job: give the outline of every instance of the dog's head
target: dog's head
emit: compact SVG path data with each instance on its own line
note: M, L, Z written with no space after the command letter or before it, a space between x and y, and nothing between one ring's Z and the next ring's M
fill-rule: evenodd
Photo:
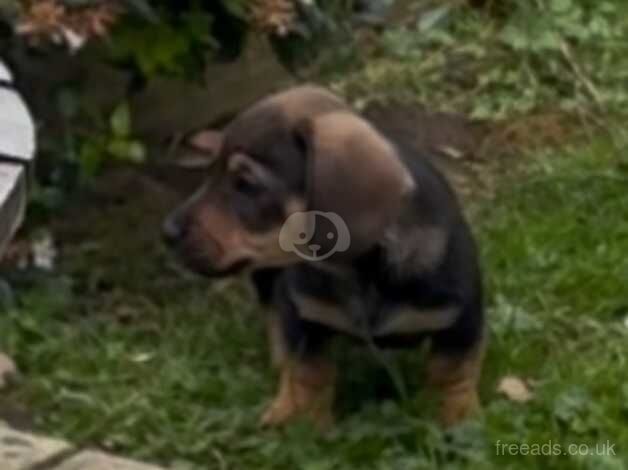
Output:
M210 151L219 151L206 182L190 199L172 213L164 222L164 235L192 269L207 275L225 275L248 265L255 267L284 266L299 262L350 258L363 252L375 243L398 214L403 197L413 186L411 177L399 159L393 146L365 121L350 111L344 102L324 89L304 85L270 97L254 105L239 116L226 128L218 150L213 139ZM200 135L193 140L202 144L204 138Z

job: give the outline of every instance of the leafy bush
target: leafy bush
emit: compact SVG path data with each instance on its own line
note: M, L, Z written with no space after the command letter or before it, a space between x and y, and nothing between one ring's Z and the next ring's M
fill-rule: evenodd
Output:
M134 135L130 109L126 102L118 103L110 113L105 113L90 106L88 102L82 101L78 91L71 87L61 87L56 93L54 103L64 122L59 132L52 135L45 133L41 136L39 144L43 160L40 170L40 183L42 187L36 195L36 204L44 209L54 208L62 199L65 191L91 183L108 161L123 162L134 164L144 163L146 156L145 144Z
M200 70L207 59L233 59L242 51L249 29L269 35L280 57L290 64L300 59L313 57L323 41L326 45L355 7L353 0L220 0L216 1L172 0L22 0L8 0L0 4L0 21L10 25L31 44L40 45L49 42L66 45L73 50L79 49L90 39L108 37L105 57L120 65L133 68L145 79L160 75L194 76L194 72ZM389 0L369 0L366 4L389 3Z
M85 57L110 63L132 73L131 93L144 86L147 81L159 76L170 76L188 79L200 78L208 61L226 61L236 59L245 46L249 31L268 35L281 58L288 64L300 57L315 58L319 40L329 41L341 22L342 14L352 8L353 1L327 0L309 2L297 0L7 0L0 3L0 51L23 45L37 51L38 55L81 52ZM122 102L115 110L96 110L79 98L80 83L69 85L65 83L57 92L56 107L64 123L61 135L49 136L45 127L41 135L42 155L55 161L44 177L54 187L66 187L91 180L107 160L143 161L144 146L132 136L128 105Z
M481 118L506 118L547 109L587 115L610 110L621 111L628 102L628 92L625 85L628 56L625 52L628 32L628 5L611 0L578 0L524 1L502 0L503 9L508 14L491 17L477 10L439 6L421 15L417 21L385 31L378 42L378 54L356 73L339 80L345 90L358 95L389 95L392 90L398 90L428 105L466 112Z

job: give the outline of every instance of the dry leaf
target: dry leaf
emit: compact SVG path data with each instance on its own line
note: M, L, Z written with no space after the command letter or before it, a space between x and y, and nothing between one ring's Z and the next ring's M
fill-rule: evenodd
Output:
M35 35L43 34L48 35L56 31L58 26L62 21L66 13L64 6L57 3L56 0L41 0L43 1L33 3L28 10L25 18L17 24L16 31L18 34Z
M154 357L155 355L152 353L138 353L132 356L131 357L131 361L137 363L143 363L151 361Z
M70 29L63 27L62 26L61 30L66 43L71 53L74 53L78 51L83 47L86 42L86 38L76 33Z
M498 392L503 394L511 401L519 403L525 403L529 401L533 398L533 394L527 382L522 379L515 376L506 376L501 379L497 388Z
M46 232L44 234L34 241L32 243L33 266L39 269L50 271L54 269L58 253L56 248L54 239L50 233Z
M21 18L16 26L16 32L21 35L25 35L31 43L37 44L44 40L48 40L54 43L65 43L73 53L80 49L88 39L106 36L113 25L125 10L119 0L115 1L102 0L92 5L68 6L61 4L59 0L31 0L27 5Z
M252 23L261 31L283 37L287 35L294 30L298 17L297 9L292 0L256 0L251 8L251 15Z

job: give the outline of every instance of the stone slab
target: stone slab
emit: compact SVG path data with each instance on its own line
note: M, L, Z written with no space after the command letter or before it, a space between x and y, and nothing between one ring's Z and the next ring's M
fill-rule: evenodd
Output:
M17 159L29 162L34 158L35 150L35 131L33 122L27 109L23 101L14 91L4 88L0 88L0 155L5 155Z
M9 82L13 81L12 80L12 76L7 67L3 64L1 60L0 61L0 81Z
M23 165L16 163L4 162L0 161L0 256L8 242L22 222L25 210L27 198L27 189L26 172Z
M72 446L66 442L61 440L48 438L14 430L0 422L0 470L27 470L43 468L47 470L163 470L157 466L122 458L98 451L88 450L82 451L74 450Z
M118 458L102 452L94 451L84 451L66 460L52 469L54 470L159 470L162 468L151 465L126 459Z
M71 447L64 441L36 436L21 432L15 431L7 427L0 423L0 469L5 470L26 470L34 465L41 463L71 449Z
M90 108L97 110L105 115L122 101L130 101L134 134L157 151L155 157L164 153L164 143L176 137L230 116L261 97L294 83L295 79L277 60L267 39L252 33L241 56L234 62L209 63L201 77L189 77L173 78L158 76L149 80L145 89L136 91L129 95L132 77L128 71L108 65L98 60L97 54L80 54L76 57L65 54L48 55L44 56L29 54L15 48L8 51L15 73L19 72L19 83L21 92L40 127L51 134L62 131L63 117L56 106L50 106L50 100L55 91L70 83L81 83L81 100L90 104Z

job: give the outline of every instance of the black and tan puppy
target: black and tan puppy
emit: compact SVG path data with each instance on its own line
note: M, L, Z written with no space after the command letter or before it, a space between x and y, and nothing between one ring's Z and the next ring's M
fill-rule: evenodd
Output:
M445 181L423 158L388 138L353 111L336 96L320 88L303 86L266 98L241 114L225 130L219 153L205 185L163 223L166 238L192 269L210 276L222 276L249 269L262 302L273 307L267 322L275 364L280 368L279 392L261 419L264 424L275 425L305 415L321 426L331 422L336 369L323 353L328 339L335 333L343 333L382 346L411 346L429 338L428 382L440 393L442 423L452 425L479 408L477 389L485 341L481 278L473 239L453 193Z

